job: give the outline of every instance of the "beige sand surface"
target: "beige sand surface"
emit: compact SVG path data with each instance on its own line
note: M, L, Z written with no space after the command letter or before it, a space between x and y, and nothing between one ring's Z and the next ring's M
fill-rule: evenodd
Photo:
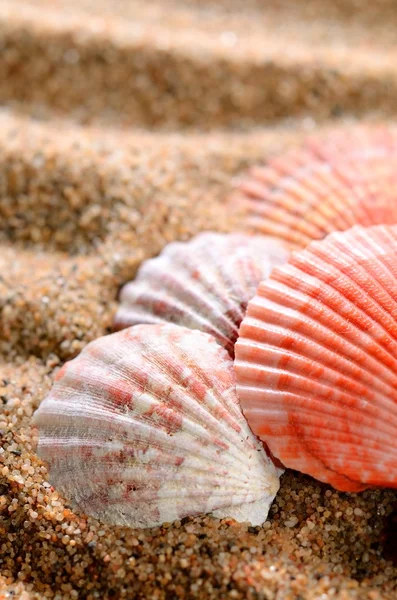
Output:
M133 276L142 259L155 255L170 240L186 239L202 229L230 230L237 225L227 202L233 178L250 165L297 143L306 135L348 125L357 120L393 120L397 112L397 51L394 44L397 13L393 0L383 0L365 7L357 2L235 0L231 1L121 0L1 0L0 9L0 598L80 598L179 599L202 598L264 600L391 600L397 597L397 569L393 565L393 513L397 504L397 492L379 489L359 494L343 494L303 476L287 472L268 521L261 529L200 516L144 532L106 526L73 511L49 484L47 470L35 454L31 415L48 390L59 366L80 351L88 341L109 331L120 285Z

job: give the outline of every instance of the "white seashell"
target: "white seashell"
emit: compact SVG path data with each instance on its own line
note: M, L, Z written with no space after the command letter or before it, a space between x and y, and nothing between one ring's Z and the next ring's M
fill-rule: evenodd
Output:
M279 486L278 472L247 424L237 400L232 359L210 335L173 325L139 325L99 339L89 344L78 357L63 367L52 390L33 417L39 431L38 454L49 463L51 483L71 501L73 506L107 523L141 527L154 526L190 515L210 512L219 517L228 516L258 525L263 523Z
M120 295L121 305L115 317L115 328L119 329L141 323L175 323L193 329L201 330L214 336L221 345L233 356L240 323L244 315L248 301L254 294L258 284L269 275L273 266L285 263L288 258L288 252L281 242L272 238L248 236L239 234L202 233L187 243L176 242L169 244L157 258L145 262L141 267L135 280L125 285Z

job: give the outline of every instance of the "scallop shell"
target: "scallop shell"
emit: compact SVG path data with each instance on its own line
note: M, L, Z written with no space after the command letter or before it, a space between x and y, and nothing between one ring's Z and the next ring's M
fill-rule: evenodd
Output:
M125 285L120 295L121 305L115 317L115 328L119 329L141 323L162 323L169 322L210 333L234 357L234 344L238 335L238 329L245 312L248 300L253 296L259 282L268 276L273 266L286 262L289 253L279 241L267 238L232 234L202 233L186 243L178 242L169 244L157 258L146 261L141 267L135 280Z
M241 411L236 393L233 363L226 351L209 335L174 325L139 325L99 339L89 344L78 357L62 367L52 390L35 413L34 422L39 430L38 454L50 465L50 482L69 499L75 507L107 523L141 527L154 526L190 515L210 512L219 517L228 516L257 525L265 522L269 507L279 487L278 472L264 451L263 446L251 432Z
M286 466L311 475L341 490L358 491L371 486L397 487L397 226L376 226L368 229L357 226L347 232L330 234L324 241L311 243L305 251L293 253L288 264L275 269L268 280L260 284L256 295L249 303L236 346L235 366L238 392L244 413L253 431L266 443L272 454Z
M348 131L338 131L326 137L309 139L300 149L291 151L285 155L270 161L267 166L252 168L249 175L239 185L234 196L235 206L245 214L245 227L252 232L271 235L282 238L293 247L304 247L313 240L320 239L335 230L346 230L357 224L365 226L397 223L397 131L384 128L372 129L358 128Z

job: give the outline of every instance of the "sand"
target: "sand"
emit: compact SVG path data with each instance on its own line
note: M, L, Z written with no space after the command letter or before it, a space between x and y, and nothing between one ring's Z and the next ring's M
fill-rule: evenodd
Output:
M204 515L143 532L106 526L75 511L50 485L45 465L37 458L31 416L50 387L57 370L91 340L110 331L120 286L134 275L141 261L157 254L170 240L187 239L203 229L230 231L238 225L227 201L235 178L248 166L297 144L306 135L352 125L358 120L392 121L396 113L396 51L392 47L397 18L392 0L384 0L367 7L349 0L334 3L248 0L179 2L175 1L11 0L0 4L0 594L0 598L81 598L305 600L389 600L397 595L396 491L373 490L358 494L343 494L300 474L286 472L268 521L261 529Z

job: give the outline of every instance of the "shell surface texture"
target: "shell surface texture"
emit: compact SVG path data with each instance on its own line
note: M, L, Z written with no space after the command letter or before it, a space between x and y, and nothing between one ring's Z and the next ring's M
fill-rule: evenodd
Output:
M234 357L234 344L238 335L238 328L245 313L247 302L254 294L258 284L269 275L273 266L286 262L289 253L280 241L264 237L235 234L202 233L188 242L175 242L167 245L159 257L146 261L141 267L135 280L126 284L120 294L120 307L115 318L115 330L141 323L174 323L193 329L201 330L212 335Z
M231 517L257 525L265 521L271 503L279 487L279 472L267 456L260 441L252 433L242 413L236 394L233 362L228 353L208 334L169 324L135 326L99 339L89 344L80 355L62 368L51 391L34 415L34 422L39 431L38 453L49 465L51 483L77 508L107 523L139 527L155 526L191 515L211 513L219 517Z
M301 471L344 491L358 491L373 486L397 487L397 226L376 226L368 228L357 226L347 231L330 234L325 240L311 243L306 250L292 253L288 264L275 268L270 278L259 286L256 295L249 303L236 346L235 368L237 381L237 389L244 413L252 429L267 445L271 452L284 466Z
M242 220L246 229L252 232L270 235L283 239L293 248L306 247L312 240L321 239L333 231L349 229L355 225L370 226L380 224L397 224L397 130L383 127L373 128L358 127L343 131L339 130L327 136L309 139L301 148L289 151L285 155L272 159L264 166L253 167L247 176L238 185L233 197L234 206L242 213Z

